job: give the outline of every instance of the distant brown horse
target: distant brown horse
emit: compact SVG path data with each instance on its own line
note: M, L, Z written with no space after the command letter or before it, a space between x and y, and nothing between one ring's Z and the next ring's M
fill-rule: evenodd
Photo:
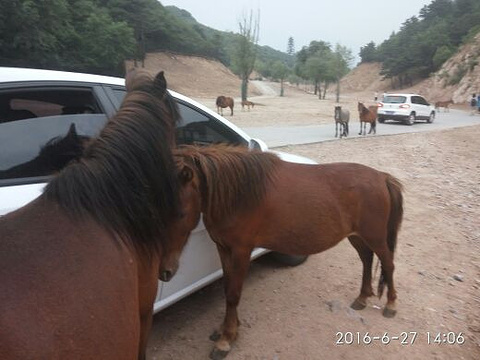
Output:
M376 123L378 107L375 105L369 106L368 108L362 103L358 101L358 107L360 122L360 130L359 135L366 135L366 124L370 122L370 129L368 133L369 134L373 133L376 134Z
M237 336L238 320L237 310L252 251L255 247L261 247L288 254L303 255L319 253L332 247L347 237L358 253L363 263L363 276L360 294L352 304L353 309L361 309L366 306L367 298L374 295L371 283L373 254L379 256L382 266L377 296L381 297L385 282L388 287L387 300L383 315L391 318L396 314L395 305L396 293L393 280L394 263L393 257L403 213L402 187L399 181L389 174L356 163L338 163L315 165L306 165L282 161L275 154L248 150L243 148L218 145L201 148L188 146L175 151L179 162L193 170L194 175L191 181L196 185L200 197L204 223L219 252L224 273L226 304L226 314L223 324L213 336L216 343L210 358L221 359L231 350L231 344Z
M198 220L198 212L193 201L184 204L183 199L190 199L192 173L183 169L177 170L170 148L173 144L175 123L178 118L177 106L167 91L165 79L162 72L153 78L144 73L137 73L127 78L127 94L118 112L106 125L97 138L93 139L78 160L66 166L47 186L43 194L31 203L0 218L0 356L1 360L26 359L81 359L124 360L144 359L148 335L152 320L153 303L157 293L157 284L164 257L169 257L170 240L176 244L185 242L188 231ZM162 272L162 277L169 281L172 272Z
M229 107L231 111L231 115L233 116L234 101L233 98L224 96L218 96L216 100L217 112L222 115L223 115L223 108L225 108Z
M253 109L255 104L255 103L252 102L247 100L245 100L241 102L242 107L242 111L243 110L245 106L246 106L249 111L251 106Z
M450 99L451 100L443 101L439 101L435 103L435 108L439 110L441 109L439 108L444 108L445 113L446 112L449 112L449 108L450 104L454 104L454 101Z

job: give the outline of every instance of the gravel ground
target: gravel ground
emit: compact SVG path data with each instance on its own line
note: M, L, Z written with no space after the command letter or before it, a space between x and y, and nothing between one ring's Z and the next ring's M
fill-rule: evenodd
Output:
M239 336L227 360L254 359L286 360L295 359L480 359L480 125L451 130L390 136L374 136L287 147L280 150L310 157L319 162L345 161L362 163L393 174L403 182L405 189L405 216L399 236L395 262L398 314L393 320L382 317L381 310L385 300L372 299L366 309L357 312L349 308L351 301L358 295L361 277L361 263L354 249L345 241L325 252L311 257L303 265L293 268L280 267L265 257L252 263L239 308L240 321ZM213 343L208 340L209 333L223 320L224 300L222 282L218 281L156 315L148 353L149 359L207 359ZM242 127L281 124L308 125L320 121L333 121L333 99L322 100L295 89L287 89L285 98L267 96L251 99L260 104L249 112L238 109L233 117L226 117ZM367 94L345 94L340 101L353 112L357 100L367 98ZM367 344L369 338L386 335L391 339L388 345L377 339ZM436 335L450 333L447 337L440 336L441 344L435 343ZM202 102L214 108L209 99L201 98Z

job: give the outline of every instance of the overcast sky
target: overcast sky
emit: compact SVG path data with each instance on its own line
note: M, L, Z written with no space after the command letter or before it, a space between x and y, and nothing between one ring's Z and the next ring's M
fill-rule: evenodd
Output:
M199 23L221 31L239 32L238 23L245 13L260 11L260 28L259 45L266 45L286 53L288 37L293 36L296 51L307 45L313 40L323 40L333 45L338 43L351 49L354 56L358 58L360 47L373 40L377 45L387 39L393 31L398 31L404 21L413 16L417 16L423 6L430 4L432 0L302 0L295 0L287 2L280 0L159 0L164 6L174 5L189 12Z

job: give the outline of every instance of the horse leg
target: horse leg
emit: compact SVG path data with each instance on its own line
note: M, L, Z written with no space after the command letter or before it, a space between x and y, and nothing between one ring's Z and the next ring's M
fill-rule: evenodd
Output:
M237 308L240 300L243 283L247 273L250 262L251 249L227 249L218 244L217 246L221 259L225 277L224 282L226 301L226 311L224 321L219 334L214 334L215 346L210 355L210 359L217 360L222 359L231 351L231 343L236 340L239 322Z
M335 124L335 137L339 136L338 135L338 127L339 123L337 121Z
M360 121L360 130L359 135L362 135L362 125L363 127L363 135L365 135L366 127L366 123L362 121Z
M371 282L372 278L372 272L373 252L364 242L360 237L356 236L349 236L348 238L353 247L355 248L358 253L363 265L363 272L361 289L360 294L354 301L351 305L352 309L359 310L366 308L368 297L375 295L374 294Z
M233 116L233 106L230 107L231 111L231 116Z
M153 311L151 311L147 314L141 314L140 319L141 330L140 334L140 338L139 351L138 360L146 360L146 351L148 339L148 336L152 325L153 317Z
M385 242L385 246L381 249L375 251L381 262L382 273L379 282L378 289L378 293L379 299L383 292L384 285L386 281L387 287L387 303L383 311L383 316L390 318L395 316L396 312L396 306L395 302L397 297L395 287L394 289L393 274L394 270L393 253L388 247Z

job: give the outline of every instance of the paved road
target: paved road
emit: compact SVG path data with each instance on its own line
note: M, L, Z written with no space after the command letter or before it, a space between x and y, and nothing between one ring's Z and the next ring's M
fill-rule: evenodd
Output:
M252 127L242 128L252 137L262 139L271 148L282 146L303 144L334 140L335 129L332 118L332 124L307 126L285 126L263 127ZM395 122L377 123L377 132L376 136L439 130L480 124L480 115L471 116L466 112L458 110L452 110L448 113L442 112L437 114L435 121L431 125L422 121L410 126ZM357 138L359 130L359 122L354 122L350 124L350 133L349 138ZM366 126L368 131L369 125Z

